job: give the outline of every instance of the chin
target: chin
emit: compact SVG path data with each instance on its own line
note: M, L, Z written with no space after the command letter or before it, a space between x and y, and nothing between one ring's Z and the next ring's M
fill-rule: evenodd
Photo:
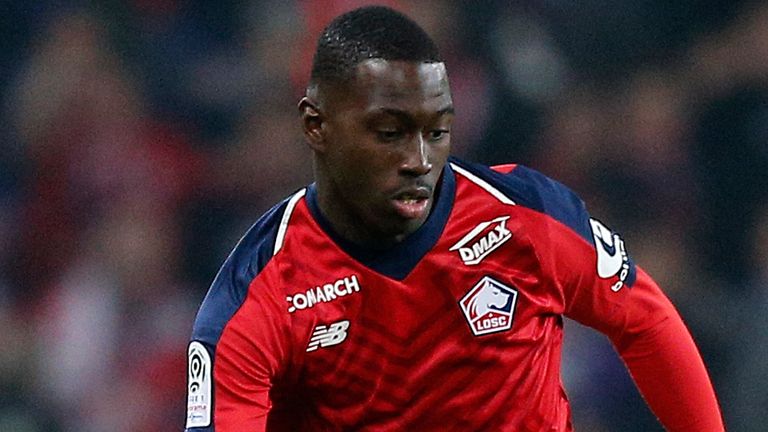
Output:
M397 242L401 241L418 230L425 222L426 218L422 219L410 219L405 221L399 225L396 236L398 238Z

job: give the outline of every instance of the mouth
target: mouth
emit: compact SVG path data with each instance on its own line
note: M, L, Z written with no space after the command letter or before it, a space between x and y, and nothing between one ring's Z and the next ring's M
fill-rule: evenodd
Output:
M404 218L409 219L423 219L426 215L431 197L431 190L426 187L417 187L402 190L394 195L391 201L397 213Z

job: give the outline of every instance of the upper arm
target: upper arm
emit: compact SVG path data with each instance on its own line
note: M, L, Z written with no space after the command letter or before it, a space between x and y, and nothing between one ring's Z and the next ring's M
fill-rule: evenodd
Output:
M517 168L506 175L517 183L515 190L524 190L515 199L540 213L529 222L531 240L541 265L549 296L556 311L594 328L608 336L625 362L645 399L667 429L677 431L723 431L723 425L716 397L697 349L681 318L669 300L649 275L632 263L630 248L620 235L598 220L590 216L581 200L564 186L530 170Z
M287 362L290 342L287 313L278 292L256 278L250 283L246 298L238 307L228 299L228 287L217 279L199 312L192 340L189 346L187 431L192 432L215 431L264 430L271 405L269 395L274 382ZM230 314L226 306L234 309Z
M274 379L285 359L287 341L285 337L286 317L279 285L264 282L269 266L275 264L273 257L276 234L287 205L285 200L269 212L246 233L219 270L199 310L196 318L188 351L187 430L193 432L248 430L263 430L266 416L270 408L269 391Z
M271 409L270 390L283 371L289 357L290 338L287 331L288 323L284 308L279 308L277 299L269 292L259 292L252 290L245 302L225 327L216 349L216 361L213 372L215 406L214 415L214 423L217 431L264 430L268 413Z
M583 201L567 187L533 170L520 166L505 166L496 169L517 203L534 211L527 228L528 233L548 282L547 286L559 312L577 321L594 328L612 337L664 318L671 306L665 296L645 273L639 271L632 260L630 248L620 234L598 219L590 215ZM648 313L657 311L659 315L655 317Z
M676 312L667 298L654 281L631 261L630 248L620 235L595 218L590 218L584 208L583 213L589 227L586 231L590 236L591 241L562 223L551 222L550 237L551 247L544 250L546 265L563 303L563 314L583 324L594 328L605 334L619 347L625 338L651 328L660 323Z

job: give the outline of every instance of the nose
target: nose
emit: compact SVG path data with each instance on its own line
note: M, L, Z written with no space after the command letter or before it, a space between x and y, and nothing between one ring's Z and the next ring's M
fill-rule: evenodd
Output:
M429 160L429 148L422 134L416 134L415 138L407 146L400 171L405 174L413 176L422 176L428 174L432 169L432 165Z

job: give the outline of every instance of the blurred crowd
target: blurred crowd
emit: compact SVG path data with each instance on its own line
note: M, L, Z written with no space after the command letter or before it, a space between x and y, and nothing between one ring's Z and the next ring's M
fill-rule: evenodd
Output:
M308 77L316 37L332 16L365 3L356 1L50 0L20 2L0 1L0 431L181 431L185 415L186 345L197 308L219 266L242 233L267 207L312 180L310 152L301 139L296 106ZM452 136L455 154L484 163L522 162L564 182L584 198L593 214L624 235L631 255L658 281L680 310L706 358L730 431L761 431L768 401L768 146L768 3L756 1L698 0L536 1L380 0L413 16L436 39L446 60L458 116ZM568 321L562 376L573 405L577 431L660 431L606 338Z

